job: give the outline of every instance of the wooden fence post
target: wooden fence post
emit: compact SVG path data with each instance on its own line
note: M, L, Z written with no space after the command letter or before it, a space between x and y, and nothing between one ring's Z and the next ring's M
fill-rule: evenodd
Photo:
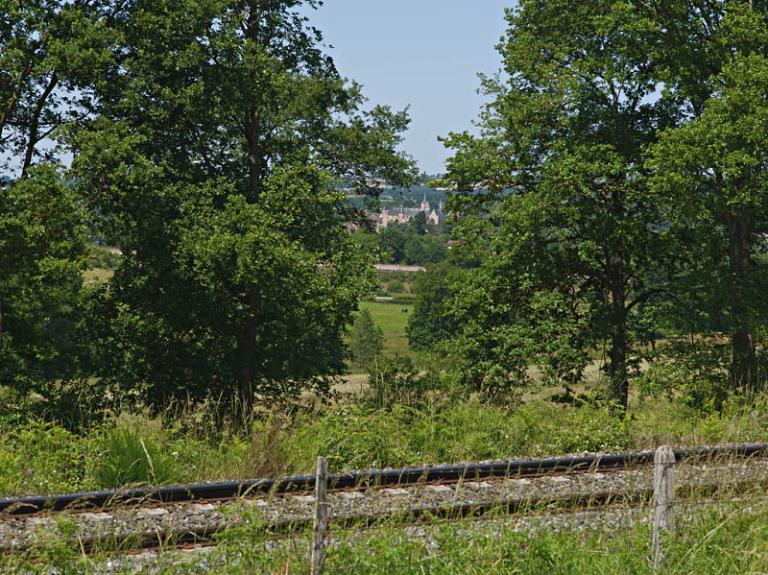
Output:
M328 466L327 461L324 457L318 457L317 461L315 495L315 511L313 535L313 541L311 553L311 575L321 575L324 563L328 531L328 522L329 512L327 498Z
M674 491L675 457L673 450L668 446L661 446L656 450L654 458L655 469L654 474L654 508L652 549L654 574L658 571L664 559L661 541L662 533L673 531L675 526L674 507Z

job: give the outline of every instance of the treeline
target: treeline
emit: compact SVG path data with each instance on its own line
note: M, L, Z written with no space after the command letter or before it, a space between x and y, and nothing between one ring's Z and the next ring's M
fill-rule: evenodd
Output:
M322 48L322 38L304 14L317 0L171 0L0 1L0 350L0 381L4 405L35 400L68 416L86 398L90 409L123 396L153 405L212 396L250 408L257 398L293 396L306 387L327 388L330 376L343 370L344 334L359 300L376 285L371 265L380 254L388 262L441 263L419 279L422 297L409 327L413 346L443 351L450 361L441 363L470 389L511 388L530 380L532 363L550 380L574 385L594 359L606 359L610 395L618 412L626 409L631 381L650 390L681 391L696 406L720 407L730 394L751 397L765 386L768 267L768 3L756 0L694 1L671 0L582 2L521 0L508 14L502 73L482 81L489 103L479 118L480 134L452 133L445 142L454 151L441 187L455 189L449 211L462 217L451 232L452 244L417 221L378 235L350 234L346 225L365 214L350 207L339 183L363 195L376 195L367 183L386 181L399 188L418 180L412 161L398 151L407 114L365 104L359 85L345 81ZM100 237L123 252L114 275L104 286L82 284L89 237Z
M359 86L343 79L322 47L322 37L303 13L319 4L313 0L166 0L26 1L0 0L0 160L4 177L0 182L0 381L5 405L23 405L32 398L67 417L78 403L95 412L100 403L128 396L150 405L212 397L249 408L256 398L289 394L308 386L327 387L328 376L343 370L344 348L342 337L360 298L375 284L370 258L346 230L347 221L364 215L350 210L337 184L342 180L361 194L376 194L365 182L384 181L407 187L417 175L412 161L398 150L409 117L384 107L366 105ZM82 276L89 237L100 237L123 252L113 278L102 286L84 286Z
M768 3L756 0L634 2L629 0L585 2L523 0L507 14L508 28L500 49L504 64L501 75L485 78L482 85L490 101L480 117L481 136L455 132L446 140L453 153L444 183L457 189L451 210L465 214L456 234L465 257L422 278L421 301L409 327L414 346L448 350L465 382L473 386L513 386L530 379L530 364L538 364L547 378L571 385L581 379L590 361L605 358L611 395L619 411L627 408L630 380L649 388L683 394L694 404L719 408L731 392L748 398L765 387L766 375L768 184Z
M420 211L409 223L391 223L386 227L377 232L364 229L358 232L357 237L362 249L372 254L380 263L414 265L425 266L443 261L447 258L449 249L450 227L444 223L438 226L427 223L426 215Z

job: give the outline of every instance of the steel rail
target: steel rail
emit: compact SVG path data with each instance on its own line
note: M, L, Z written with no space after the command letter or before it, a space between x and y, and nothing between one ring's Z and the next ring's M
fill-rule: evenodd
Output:
M616 453L465 464L409 467L398 469L369 470L329 474L329 489L336 490L449 482L495 478L517 478L541 476L551 473L579 472L616 469L653 463L654 451ZM0 499L0 515L20 516L46 512L91 510L115 506L180 503L195 501L223 500L258 495L313 491L315 482L315 475L301 475L291 477L111 490L76 493L64 495L40 496ZM723 456L750 457L768 453L768 444L741 444L710 447L676 449L675 453L677 461L689 459L709 459Z

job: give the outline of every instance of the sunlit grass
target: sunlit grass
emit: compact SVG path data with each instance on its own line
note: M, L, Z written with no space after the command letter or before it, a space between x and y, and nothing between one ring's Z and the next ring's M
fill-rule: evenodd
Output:
M477 401L459 401L411 406L394 405L382 410L366 404L332 405L310 413L276 414L256 421L250 431L222 427L214 414L216 407L209 405L183 414L152 417L142 413L123 414L76 434L49 422L0 423L0 496L58 493L112 487L122 483L169 483L248 478L312 472L317 455L327 456L333 470L501 459L522 456L543 456L590 451L614 451L651 448L663 443L679 446L735 442L762 442L768 440L768 416L763 408L732 408L726 413L703 416L677 402L663 400L632 404L629 416L621 421L604 409L588 406L577 407L540 401L509 408L485 405Z
M115 272L112 270L101 268L91 268L83 271L83 277L86 283L102 283L106 282L112 278Z
M650 528L647 522L618 527L596 521L577 531L568 528L567 520L553 526L519 529L517 520L438 522L407 530L403 525L406 518L399 518L391 524L385 523L372 529L344 529L332 526L324 573L339 575L440 575L479 574L517 575L545 573L550 575L617 574L652 574ZM664 541L666 559L660 572L669 575L685 574L764 573L768 558L768 510L763 502L717 508L695 507L684 512L675 532ZM153 559L143 561L143 571L171 575L212 572L228 575L242 575L254 573L309 574L310 531L306 531L276 538L264 525L255 521L219 536L219 546L204 553L181 553L170 545ZM116 559L113 553L84 557L76 541L51 538L25 554L0 556L0 570L4 573L53 573L81 574L102 573L107 561L130 572L133 556Z
M384 331L384 355L390 356L399 355L403 356L410 355L416 355L409 349L406 328L408 320L413 311L413 306L408 304L398 304L374 302L362 302L359 308L368 310L372 315L374 322Z

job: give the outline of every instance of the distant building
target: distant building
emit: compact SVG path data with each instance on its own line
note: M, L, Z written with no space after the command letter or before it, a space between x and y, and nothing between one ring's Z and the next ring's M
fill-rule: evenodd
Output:
M422 266L411 265L389 264L376 264L375 267L376 270L382 272L401 272L412 273L425 272L426 268Z
M410 222L418 213L426 213L427 224L437 226L442 225L446 220L446 216L441 202L437 208L432 208L428 202L426 192L419 208L406 208L401 205L399 208L389 209L384 209L379 213L371 215L371 219L376 226L377 230L385 228L394 223L404 224Z

